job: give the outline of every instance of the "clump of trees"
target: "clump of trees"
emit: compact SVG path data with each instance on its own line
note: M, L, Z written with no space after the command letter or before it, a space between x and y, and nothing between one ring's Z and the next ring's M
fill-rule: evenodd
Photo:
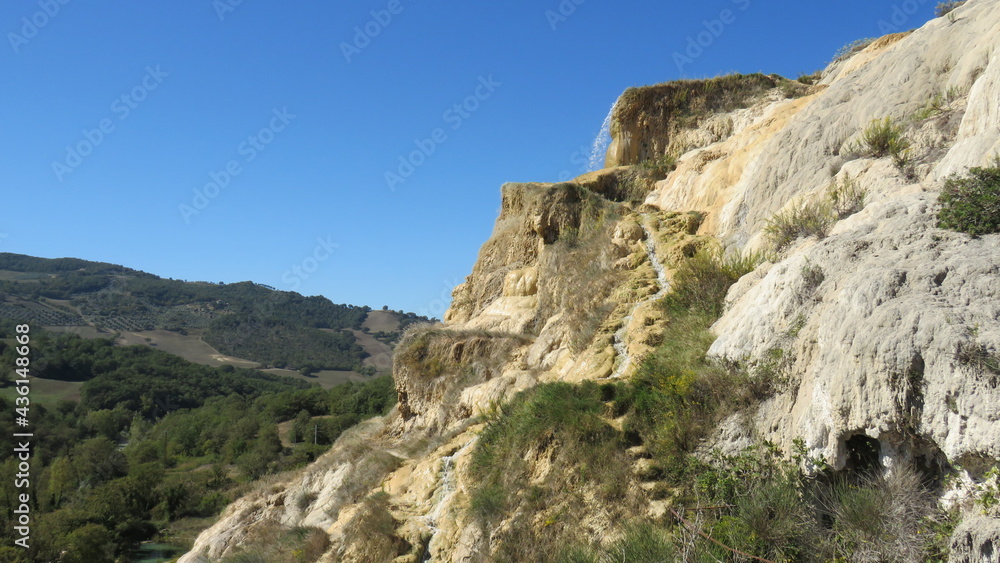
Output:
M294 380L226 366L217 369L193 364L177 357L145 347L117 347L107 340L85 340L69 335L52 336L39 332L33 341L35 375L83 382L82 400L31 405L34 439L31 507L34 520L30 550L15 548L10 537L0 538L0 561L75 561L93 563L117 561L139 543L155 538L159 530L180 519L214 516L237 495L240 487L264 475L306 464L325 452L344 430L364 419L386 413L396 401L392 378L380 377L361 383L350 383L326 390ZM0 526L12 527L16 494L12 480L0 481ZM17 460L10 441L0 442L0 471L13 476ZM11 331L0 327L0 358L12 354ZM0 411L13 413L14 405L2 391L8 380L0 381ZM16 433L12 416L0 418L0 433Z

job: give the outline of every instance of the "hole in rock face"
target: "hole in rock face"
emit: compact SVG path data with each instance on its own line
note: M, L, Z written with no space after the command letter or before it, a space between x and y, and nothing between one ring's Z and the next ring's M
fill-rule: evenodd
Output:
M624 436L626 447L632 447L642 445L644 442L640 434L633 430L629 430L624 433Z
M950 465L946 457L934 443L928 440L917 439L913 446L914 454L912 460L913 469L920 474L923 486L933 490L940 490L943 485L945 476L950 471Z
M993 562L997 560L994 557L994 552L993 541L987 540L981 545L980 550L981 560L985 562Z
M883 469L880 460L881 449L878 441L861 433L853 436L845 442L845 446L847 450L847 461L845 466L845 470L860 474L875 474Z

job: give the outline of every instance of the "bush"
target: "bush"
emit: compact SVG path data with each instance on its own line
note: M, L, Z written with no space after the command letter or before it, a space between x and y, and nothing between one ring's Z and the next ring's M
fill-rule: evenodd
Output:
M618 391L615 401L615 413L627 413L625 431L640 435L658 459L670 481L681 484L688 475L687 456L699 445L700 441L725 414L746 406L759 398L763 389L759 384L763 380L743 370L729 369L706 360L705 354L716 336L708 329L723 310L725 296L730 286L765 259L761 254L724 254L718 248L702 251L679 265L670 292L663 301L669 320L660 346L643 360L630 384Z
M966 177L953 176L947 180L938 200L942 207L938 215L938 227L966 233L975 236L1000 232L1000 158L996 158L992 167L984 168L972 168Z
M677 560L677 554L669 535L649 524L636 524L626 528L624 536L606 549L607 561L664 562Z
M592 465L601 461L602 454L621 440L619 434L601 418L605 408L600 387L590 381L578 386L562 383L543 384L517 395L511 402L501 407L499 415L482 433L472 458L473 473L482 479L480 487L484 489L491 485L511 481L522 464L523 454L532 446L554 435L564 446L564 454L583 465ZM490 494L494 498L500 495Z
M797 98L801 97L807 94L809 90L806 86L807 84L801 81L802 77L797 81L785 80L780 83L779 88L782 94L786 99ZM810 79L805 76L806 81Z
M765 255L758 253L734 253L726 254L718 247L699 250L696 254L679 265L672 281L670 293L664 298L664 306L670 312L674 313L691 310L713 317L721 316L725 296L730 286L765 260Z
M948 14L957 8L965 4L967 2L964 0L959 1L940 2L936 7L936 17L942 17Z
M475 489L471 497L470 506L472 513L484 522L491 522L504 513L507 506L507 493L501 485L497 484L491 484Z
M246 542L239 551L221 560L224 563L289 563L312 562L318 560L329 547L329 537L324 530L314 527L301 527L287 528L273 521L267 521L252 529Z
M406 552L410 546L398 536L396 530L399 524L391 513L388 493L378 492L366 498L351 521L351 529L364 531L363 535L359 534L349 539L349 543L344 559L356 561L390 561Z
M667 154L656 158L652 158L642 161L639 166L650 174L654 179L659 180L665 178L676 168L677 160L674 156Z
M822 78L822 71L817 71L812 74L802 74L796 79L799 83L807 85L813 85L818 83Z
M896 468L887 476L866 477L855 483L845 480L834 482L824 503L826 516L833 521L832 540L837 554L867 561L918 561L925 545L931 538L923 533L933 510L933 502L928 492L921 486L919 476L908 468Z
M831 210L836 219L843 219L858 212L864 207L867 194L866 190L862 189L855 180L846 175L841 183L833 182L829 188L828 195L831 206Z
M875 41L875 38L862 38L854 41L840 48L835 54L831 64L845 60L868 46Z
M909 141L904 138L902 126L895 124L890 116L880 120L874 119L863 132L858 141L849 148L849 152L858 155L879 158L891 156L898 168L903 168L909 161Z
M1000 358L991 354L986 346L982 344L971 342L961 342L956 353L956 358L962 365L966 365L979 372L984 373L990 373L994 375L1000 375Z
M770 219L765 226L764 231L776 253L799 238L811 236L825 237L829 229L835 222L860 211L864 206L867 192L854 180L847 176L840 182L834 181L828 189L825 201L807 202L788 210L780 212Z
M775 251L779 251L797 239L802 237L815 236L823 238L834 221L831 207L825 203L804 203L789 210L780 212L770 219L765 226L764 231Z
M581 520L588 512L587 498L597 500L621 513L638 509L638 495L634 487L630 458L626 455L624 435L603 419L607 415L605 401L614 388L587 382L579 385L560 383L542 384L519 394L500 408L480 436L472 454L470 471L475 483L470 492L472 512L491 536L493 561L548 561L562 548L581 540ZM535 459L550 463L551 470L539 477L536 473ZM538 529L538 519L543 517L544 531ZM571 554L577 561L582 552L576 552ZM504 525L494 525L502 519Z

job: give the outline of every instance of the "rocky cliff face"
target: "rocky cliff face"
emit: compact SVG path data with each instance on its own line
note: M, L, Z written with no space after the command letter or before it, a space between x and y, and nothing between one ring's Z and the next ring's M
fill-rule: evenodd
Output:
M521 390L552 381L580 382L633 374L635 360L657 347L667 320L651 298L666 288L658 273L716 239L731 250L766 248L765 226L777 214L827 197L831 185L855 184L864 194L864 209L836 223L824 238L800 238L731 287L709 355L732 363L766 362L778 349L788 363L785 384L749 416L724 422L709 441L724 451L734 451L753 440L767 439L790 451L800 439L809 453L840 469L850 462L850 443L860 437L876 442L883 467L913 462L932 472L961 465L963 478L944 495L956 503L1000 457L1000 375L978 358L996 357L1000 347L1000 234L976 238L936 228L937 196L947 176L989 163L1000 147L1000 4L993 0L971 0L948 18L937 18L912 33L889 36L825 70L819 84L808 88L767 76L727 78L715 86L685 82L628 91L615 109L607 169L566 184L505 184L501 214L470 276L457 289L443 325L412 331L397 348L395 375L400 404L392 414L354 429L312 467L278 478L233 504L181 562L215 561L277 527L312 526L324 530L332 542L320 561L481 561L515 515L502 516L491 535L470 507L471 455L487 414ZM610 507L584 485L575 504L582 536L597 543L609 539L618 520L636 511L663 512L662 501L636 501ZM903 128L911 144L904 163L857 154L857 140L872 120L888 117ZM998 549L995 519L971 519L956 532L954 556L977 562L975 551ZM544 441L524 457L535 478L572 472ZM640 203L628 199L651 188L635 164L676 156L676 168ZM625 474L622 486L638 492L643 484ZM539 529L556 521L540 508Z

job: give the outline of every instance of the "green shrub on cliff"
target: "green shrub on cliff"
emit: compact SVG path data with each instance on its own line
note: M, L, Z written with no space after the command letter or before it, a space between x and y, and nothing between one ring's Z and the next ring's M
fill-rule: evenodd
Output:
M864 49L876 40L876 38L864 38L853 41L842 47L836 52L831 63L832 64L845 60Z
M838 221L860 211L864 206L867 192L848 176L839 183L835 181L829 186L825 200L803 203L798 206L778 213L767 222L764 231L776 253L799 238L814 236L821 238L825 237L829 229Z
M493 550L494 561L546 561L563 546L584 540L581 518L587 514L588 497L627 512L638 508L636 491L629 486L632 480L630 459L626 456L624 435L605 420L607 408L605 402L615 394L613 385L599 386L591 381L576 385L561 382L542 384L521 393L499 408L479 438L472 456L470 471L474 479L470 503L473 512L487 530L504 517L510 518ZM538 465L550 465L551 470L538 474ZM539 518L544 531L538 529Z
M891 156L897 167L903 169L910 160L910 143L904 136L903 126L896 124L889 116L882 119L875 119L870 122L857 141L853 143L847 148L847 152L855 156L867 156L877 158Z
M799 238L814 236L821 238L825 237L829 228L834 221L829 206L822 202L806 202L790 209L778 213L767 222L764 231L776 251L779 251Z
M969 174L963 177L953 176L947 180L938 200L942 207L938 215L938 227L966 233L975 236L1000 232L1000 158L996 158L992 167L970 169Z
M965 4L967 2L964 0L959 1L955 1L941 2L937 4L935 11L937 17L942 17L948 14L957 8Z

